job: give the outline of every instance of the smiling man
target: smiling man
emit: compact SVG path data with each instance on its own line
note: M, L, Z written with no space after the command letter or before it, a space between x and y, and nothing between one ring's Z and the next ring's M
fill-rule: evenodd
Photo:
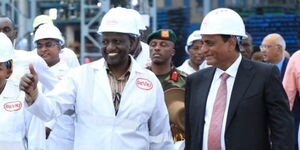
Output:
M64 43L61 33L58 28L53 25L49 24L42 24L38 29L35 34L33 41L37 50L37 54L44 59L48 66L51 67L55 65L60 62L64 62L60 60L59 54L61 50Z
M133 17L129 15L124 15L127 11L123 8L111 8L103 17L98 32L101 37L101 51L104 58L89 64L83 65L73 70L46 96L38 92L36 88L37 76L31 67L31 74L22 77L22 81L19 87L27 93L26 101L30 106L28 110L45 121L58 117L71 106L75 108L75 127L74 150L90 150L94 149L113 150L173 150L168 113L163 97L163 90L156 76L150 71L140 66L129 54L134 43L135 37L139 35L139 31Z
M279 71L276 66L262 63L243 58L240 52L240 40L246 37L244 22L239 14L232 10L227 8L218 8L208 13L204 18L201 25L200 32L203 41L202 50L208 65L212 65L212 67L206 68L187 77L185 100L186 118L186 150L294 150L294 131L293 119L289 107L287 97L279 78Z

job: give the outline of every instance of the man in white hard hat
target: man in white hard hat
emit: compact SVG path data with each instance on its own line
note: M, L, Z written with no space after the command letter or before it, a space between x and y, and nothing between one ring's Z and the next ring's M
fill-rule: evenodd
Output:
M27 91L26 100L29 106L28 111L36 115L46 121L54 118L58 116L70 106L75 107L75 112L76 118L74 146L75 150L95 149L112 150L173 150L173 144L170 130L168 112L164 100L163 91L159 81L152 72L141 67L129 54L135 39L134 37L139 35L138 29L132 25L132 18L124 14L125 11L119 8L113 8L104 15L98 31L101 36L101 50L104 58L77 68L72 71L46 96L38 92L36 87L37 77L34 70L30 66L31 74L24 75L20 84L20 89Z
M185 48L186 53L188 54L190 58L186 60L185 61L182 65L177 68L178 69L188 74L191 74L195 72L205 68L209 66L207 65L203 54L201 50L202 44L203 44L201 35L198 29L191 34L189 35Z
M208 65L214 66L199 71L189 76L186 85L185 105L186 113L186 150L271 150L294 150L294 128L293 119L289 107L287 98L279 78L279 71L276 66L253 61L242 57L239 51L240 42L241 38L246 37L244 24L242 18L233 10L226 8L219 8L209 12L204 18L201 25L200 32L203 41L202 50Z
M37 49L37 54L44 59L50 68L50 70L55 76L58 80L62 80L64 77L71 69L64 60L60 59L59 54L61 50L64 43L61 33L58 28L51 24L42 24L37 30L34 37L33 41ZM46 150L73 150L74 140L74 107L70 107L59 117L51 121L46 123L46 135L47 139L46 142Z
M72 68L77 67L80 65L77 57L73 50L66 48L63 44L63 47L60 53L59 52L60 58L60 59L65 61L68 65L68 66ZM40 15L36 17L35 18L33 22L33 33L34 35L37 29L38 29L40 25L45 24L49 24L54 25L53 22L53 20L47 15ZM34 49L33 52L35 53L36 49ZM62 39L63 41L64 43L64 39Z
M4 33L0 32L0 95L0 127L0 145L1 149L6 150L31 150L44 149L43 141L45 137L40 133L43 129L43 123L38 119L31 116L33 115L24 108L25 100L25 96L24 92L20 91L18 87L18 83L15 82L9 78L13 71L13 60L15 56L14 49L12 42Z

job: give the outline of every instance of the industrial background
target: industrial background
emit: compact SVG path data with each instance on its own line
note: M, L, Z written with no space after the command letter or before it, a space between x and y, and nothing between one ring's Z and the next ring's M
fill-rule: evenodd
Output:
M188 35L194 30L199 29L203 16L212 9L222 7L228 7L237 11L243 18L246 26L246 30L253 38L253 45L260 45L263 37L270 33L275 32L279 33L285 38L287 45L287 49L291 54L300 48L300 44L299 40L300 34L300 0L0 0L0 15L5 15L11 18L15 21L18 32L18 38L15 42L16 47L20 49L29 50L33 49L31 42L32 38L32 23L35 16L43 14L50 15L54 20L55 25L61 30L66 41L66 46L74 50L78 56L81 63L85 63L87 59L92 60L96 59L100 57L98 37L96 32L102 17L111 7L119 6L136 9L143 15L145 22L149 27L147 33L159 28L170 28L175 31L179 39L176 45L177 52L174 58L174 62L176 66L182 63L186 57L184 46Z

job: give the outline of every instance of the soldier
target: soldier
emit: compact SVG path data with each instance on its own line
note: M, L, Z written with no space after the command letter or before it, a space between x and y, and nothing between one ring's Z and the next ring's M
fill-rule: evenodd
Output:
M176 35L173 30L169 29L161 29L152 33L148 36L147 41L150 47L150 57L152 62L148 69L154 72L157 77L161 83L164 91L166 95L172 88L172 93L177 94L184 90L186 77L187 77L186 73L179 70L172 64L172 58L175 54ZM179 116L170 116L170 121L174 142L180 141L184 139L184 126L179 124L185 124L177 120L183 121L184 119L183 117L178 119ZM170 112L171 110L169 106L168 107L169 114L174 114L174 112ZM164 96L166 101L176 101L174 100L168 100L167 97L169 96ZM183 103L183 95L182 98L176 98ZM183 108L179 107L176 111ZM174 90L176 89L182 89L180 90ZM176 118L172 120L171 118Z

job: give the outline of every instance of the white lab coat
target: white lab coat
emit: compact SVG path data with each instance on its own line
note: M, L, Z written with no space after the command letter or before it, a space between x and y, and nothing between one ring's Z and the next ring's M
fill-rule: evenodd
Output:
M21 50L14 50L15 54L15 56L13 60L13 72L10 78L10 79L16 81L14 82L19 82L21 78L25 73L29 73L29 64L33 64L35 70L38 75L39 80L43 86L49 88L46 90L52 90L57 83L58 81L49 69L48 65L46 63L42 58L37 55L33 55L33 54L27 51Z
M82 66L70 72L69 76L60 82L46 97L40 93L34 104L27 109L42 119L47 121L58 116L67 109L70 105L75 107L76 114L74 148L76 150L151 150L173 150L174 147L170 130L168 113L164 99L163 91L159 81L152 72L143 68L131 57L132 66L130 75L122 94L119 111L115 117L115 110L113 104L111 89L103 59Z
M63 48L59 54L59 56L61 60L66 62L66 63L70 68L74 68L80 66L78 59L74 51L68 48Z
M52 120L52 121L46 123L46 126L52 130L46 141L46 149L49 150L73 150L74 140L74 117L75 119L74 111L74 107L69 107L69 109L62 115L57 118ZM50 71L61 81L64 77L70 70L71 69L64 60L60 60L58 63L51 67L50 66Z
M139 64L143 67L145 67L145 68L151 65L150 50L149 45L141 41L140 42L140 43L142 47L142 51L140 53L135 59L138 63Z
M35 117L29 112L24 108L24 104L25 94L19 90L18 83L13 82L12 80L8 80L3 91L0 96L0 149L7 150L39 150L44 149L44 144L45 136L44 132L42 133L40 132L44 130L43 122L39 119Z

